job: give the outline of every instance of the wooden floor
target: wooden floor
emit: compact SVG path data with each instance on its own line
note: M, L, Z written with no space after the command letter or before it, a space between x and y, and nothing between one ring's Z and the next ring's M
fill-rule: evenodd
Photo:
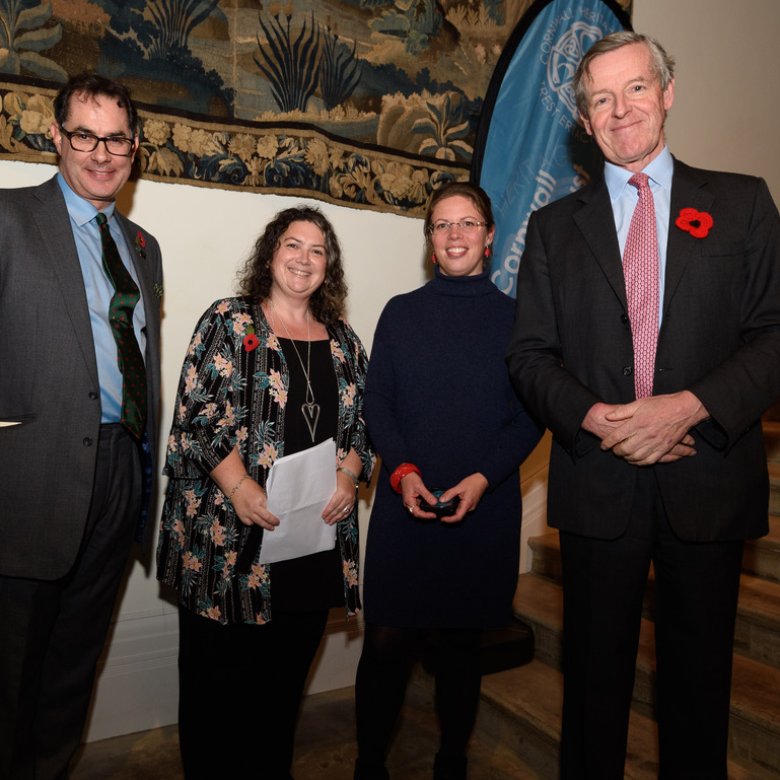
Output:
M294 780L351 780L355 755L353 688L312 695L305 699L297 734L295 760L293 770ZM92 743L85 746L71 774L71 780L178 780L183 777L178 754L178 741L176 725ZM437 746L438 736L429 687L412 684L409 690L401 724L387 764L393 780L420 780L432 778L433 759ZM536 775L524 768L516 757L500 746L491 745L475 737L470 751L469 780L536 780Z

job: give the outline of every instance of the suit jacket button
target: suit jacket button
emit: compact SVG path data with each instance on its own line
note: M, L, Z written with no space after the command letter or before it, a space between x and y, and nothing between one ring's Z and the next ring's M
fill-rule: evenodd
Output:
M628 324L629 320L627 314L623 313L620 318L622 324Z
M93 439L89 437L84 437L82 442L83 446L88 447L92 446L93 443Z
M624 376L628 376L632 375L633 371L633 367L631 366L624 366L623 369L623 374Z
M98 398L98 393L94 391L90 391L88 394L89 399L92 400L97 400Z

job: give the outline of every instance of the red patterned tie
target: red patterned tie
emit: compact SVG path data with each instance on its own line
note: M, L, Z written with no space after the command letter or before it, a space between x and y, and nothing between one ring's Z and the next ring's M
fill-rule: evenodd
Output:
M643 173L635 173L628 182L638 189L638 200L630 224L624 251L623 262L629 318L631 323L634 353L634 379L636 399L652 395L658 328L659 291L658 246L654 202L647 175Z

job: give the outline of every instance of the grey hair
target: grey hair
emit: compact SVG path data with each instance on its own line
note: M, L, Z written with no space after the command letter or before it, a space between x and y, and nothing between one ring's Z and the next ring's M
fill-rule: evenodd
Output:
M630 31L620 31L608 35L596 42L583 57L574 75L573 84L578 112L584 117L588 116L585 82L590 76L590 65L596 57L621 48L625 46L640 43L646 45L650 52L653 72L659 79L662 90L666 89L673 79L675 62L658 41L646 35Z

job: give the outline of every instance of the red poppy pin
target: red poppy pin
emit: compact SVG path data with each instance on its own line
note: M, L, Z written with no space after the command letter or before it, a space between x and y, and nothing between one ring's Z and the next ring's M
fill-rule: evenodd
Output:
M135 246L137 250L142 257L145 257L146 240L141 230L138 230L135 239Z
M707 236L714 223L712 216L707 212L701 212L693 208L683 208L675 221L675 225L682 230L691 234L694 238L701 239Z
M250 323L245 326L245 334L242 341L243 347L246 352L253 352L259 345L259 340L255 333L254 326Z

